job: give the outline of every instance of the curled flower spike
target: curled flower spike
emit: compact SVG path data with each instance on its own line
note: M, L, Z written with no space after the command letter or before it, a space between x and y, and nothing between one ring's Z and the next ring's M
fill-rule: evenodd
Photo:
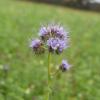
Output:
M36 39L34 41L33 39L30 45L30 46L33 50L35 54L40 54L44 53L45 49L44 50L43 43L40 41L42 40Z
M66 48L66 44L65 41L61 40L58 38L50 38L47 42L48 47L50 52L56 52L58 54L62 52L64 48L65 49Z
M62 63L59 68L60 68L61 71L64 72L70 69L71 65L70 66L66 60L62 60Z

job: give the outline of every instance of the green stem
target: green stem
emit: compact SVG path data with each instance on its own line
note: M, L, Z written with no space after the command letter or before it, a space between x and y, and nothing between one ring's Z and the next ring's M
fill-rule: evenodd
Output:
M51 57L51 53L49 51L48 58L48 87L47 96L46 100L49 100L50 96L50 80L51 82L50 76L50 72L51 74L50 69L50 63Z

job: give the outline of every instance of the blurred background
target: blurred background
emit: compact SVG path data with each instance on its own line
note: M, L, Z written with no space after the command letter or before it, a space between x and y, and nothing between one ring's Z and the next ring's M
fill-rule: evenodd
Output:
M31 1L42 2L54 4L59 5L67 6L81 9L90 10L100 11L100 0L29 0Z
M44 100L43 97L46 93L47 79L47 54L39 56L36 56L29 47L30 42L32 38L38 37L39 29L42 25L54 22L59 23L65 27L65 29L70 31L70 47L61 55L53 55L52 57L51 68L57 69L56 68L61 62L63 58L67 59L69 63L73 66L68 72L64 73L60 76L53 80L52 85L53 92L52 92L50 100L100 100L100 12L99 14L100 8L100 0L0 0L0 100Z

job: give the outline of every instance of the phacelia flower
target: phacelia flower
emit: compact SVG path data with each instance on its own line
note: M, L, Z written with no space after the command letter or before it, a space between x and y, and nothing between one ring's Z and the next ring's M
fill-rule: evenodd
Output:
M51 25L44 26L40 28L39 32L39 36L40 40L38 39L32 41L30 46L34 49L33 50L36 54L41 53L45 52L44 51L44 47L47 48L48 48L49 52L50 52L58 54L62 53L64 49L68 47L68 43L69 41L68 36L68 32L66 32L64 28L62 26L53 24L49 24Z
M65 50L66 47L66 42L63 40L58 39L60 38L50 38L47 42L48 47L50 52L56 52L58 54L62 52L64 48Z
M44 53L45 49L44 50L43 43L40 41L42 40L36 39L34 40L32 40L32 41L30 45L30 46L33 50L35 54L39 54Z
M64 72L70 69L71 65L70 66L66 60L62 60L62 64L60 65L60 69L63 73Z
M46 27L41 27L39 33L39 35L43 41L47 40L49 37L48 31Z
M46 40L48 40L50 38L57 38L65 40L68 36L68 32L66 32L62 26L58 25L51 24L51 25L41 27L40 32L39 30L39 35L43 41Z

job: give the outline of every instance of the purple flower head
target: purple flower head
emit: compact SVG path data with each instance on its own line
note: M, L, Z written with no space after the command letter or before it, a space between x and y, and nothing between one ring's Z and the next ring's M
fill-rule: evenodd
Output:
M41 41L39 39L35 39L34 41L33 39L30 45L30 47L35 48L36 48L41 45Z
M57 54L59 54L63 52L63 50L67 48L67 44L66 41L63 40L59 40L59 46L56 51Z
M44 42L44 40L48 40L50 38L58 38L64 40L67 38L68 32L65 31L63 27L59 25L52 24L50 25L41 27L39 34L39 35L42 39Z
M59 46L59 39L57 38L51 38L47 41L47 45L53 49L56 50Z
M48 32L47 27L44 27L44 26L40 28L39 35L43 41L47 40L49 36L48 37Z
M54 27L55 36L61 39L65 39L67 37L67 33L62 26L57 25L55 26Z
M61 40L58 38L50 38L47 42L47 44L49 48L50 53L51 52L55 52L54 51L58 54L62 52L64 48L65 50L66 46L66 42L62 40Z
M70 69L71 65L70 66L66 60L62 60L62 64L60 66L60 70L62 70L62 72L66 72L65 71Z
M43 36L47 34L47 31L46 26L45 28L44 26L40 28L39 36Z
M30 46L33 50L35 53L35 54L39 54L44 53L43 42L42 44L41 40L38 39L32 40L31 44L30 45Z

